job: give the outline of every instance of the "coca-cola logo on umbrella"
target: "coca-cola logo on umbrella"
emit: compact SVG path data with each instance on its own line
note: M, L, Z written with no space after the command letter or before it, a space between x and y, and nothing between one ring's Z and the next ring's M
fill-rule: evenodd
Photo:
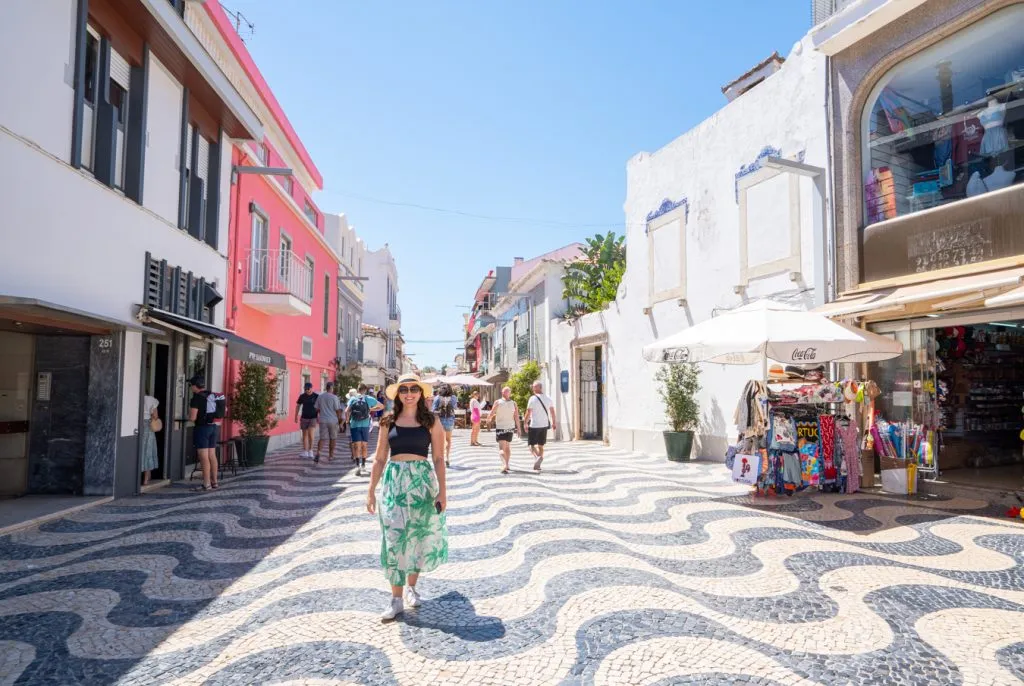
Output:
M662 356L662 362L683 363L688 362L690 358L690 354L688 348L668 348L663 351Z
M809 347L807 348L794 350L791 356L791 361L812 361L816 359L817 355L817 349L814 347Z

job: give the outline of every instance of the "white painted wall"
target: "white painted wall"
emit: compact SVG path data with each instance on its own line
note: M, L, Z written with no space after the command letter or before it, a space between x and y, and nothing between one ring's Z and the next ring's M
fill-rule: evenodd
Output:
M177 224L179 195L179 175L180 129L183 89L156 57L151 54L149 80L149 106L147 112L147 143L144 175L144 206L171 224ZM227 205L226 196L222 201L222 205ZM226 222L220 225L226 227ZM226 228L221 231L227 233Z
M0 65L0 92L5 94L0 100L0 125L31 141L53 155L64 160L70 159L73 100L74 30L75 2L71 0L46 0L39 2L0 2Z
M398 285L398 274L396 264L388 246L386 244L382 249L365 252L364 275L369 278L365 283L365 295L363 315L363 321L387 331L389 326L389 304L387 298L387 282L389 274L397 297Z
M802 156L807 165L826 167L824 58L810 50L806 39L796 47L778 73L723 108L695 128L654 153L639 153L627 163L627 194L624 206L627 228L627 270L616 301L603 313L590 315L574 325L552 322L552 356L549 361L551 385L561 369L572 369L574 363L569 344L575 338L606 332L606 432L613 446L664 455L662 431L668 428L654 378L658 365L642 360L642 346L711 317L715 312L740 306L745 300L732 289L739 281L739 211L736 195L736 174L745 165L751 164L766 145L780 149L784 158ZM649 315L643 312L649 305L649 258L646 231L648 213L657 209L666 198L676 203L685 197L688 203L685 274L687 293L685 308L673 299L654 305ZM733 412L745 382L760 373L760 368L702 364L703 390L699 397L703 418L697 451L702 458L723 459L726 442L734 435ZM784 273L751 282L745 297L750 300L768 296L805 306L813 306L816 269L822 268L814 253L815 233L823 230L815 213L813 184L804 179L800 192L802 281L795 283ZM788 221L788 212L777 212L779 197L762 192L751 194L749 202L751 259L778 252L775 242L782 229L772 222ZM552 393L567 430L575 410L575 382L570 394Z

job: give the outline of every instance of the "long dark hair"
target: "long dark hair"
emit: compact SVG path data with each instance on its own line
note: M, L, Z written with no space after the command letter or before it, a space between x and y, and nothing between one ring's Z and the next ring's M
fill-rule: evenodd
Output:
M436 418L426 403L426 397L421 388L416 408L416 421L423 427L430 431L434 424ZM390 415L383 418L381 422L384 427L389 429L395 424L397 417L401 415L404 407L400 395L396 393L394 401L394 412Z

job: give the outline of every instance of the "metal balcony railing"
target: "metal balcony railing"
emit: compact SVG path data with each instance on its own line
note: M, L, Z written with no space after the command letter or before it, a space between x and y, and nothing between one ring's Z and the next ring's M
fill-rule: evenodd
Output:
M312 302L313 295L311 291L312 281L310 267L290 250L250 250L247 261L248 273L245 283L245 292L254 293L292 295L307 304Z
M401 309L396 306L389 311L389 319L393 321L401 321Z
M532 353L530 336L528 335L520 335L517 340L516 343L517 356L518 360L526 360L531 357Z

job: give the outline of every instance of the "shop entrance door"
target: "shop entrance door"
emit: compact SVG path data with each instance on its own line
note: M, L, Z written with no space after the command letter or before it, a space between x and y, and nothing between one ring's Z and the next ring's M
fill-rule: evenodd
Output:
M33 362L33 339L31 335L0 331L0 497L20 496L26 494L28 483L28 440L31 410L31 373Z
M581 438L585 440L599 440L603 437L602 418L602 410L601 347L584 349L580 351L579 371L579 401L581 423L580 428Z
M173 419L171 390L173 385L171 375L171 348L168 343L160 341L147 341L146 353L145 394L156 398L159 403L157 411L163 425L161 431L155 433L158 459L158 467L151 474L151 480L167 479L169 474L168 459L170 451L170 438L175 426ZM149 417L143 417L141 421L148 424Z

